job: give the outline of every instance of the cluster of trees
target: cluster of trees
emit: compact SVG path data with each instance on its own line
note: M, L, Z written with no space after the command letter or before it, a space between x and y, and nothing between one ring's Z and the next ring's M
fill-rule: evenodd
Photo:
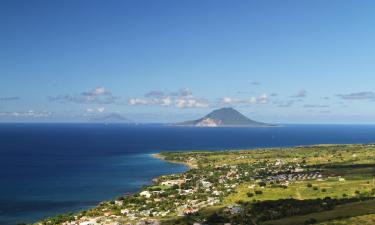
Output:
M287 199L250 202L244 202L242 201L238 202L242 210L237 214L232 215L229 213L222 210L215 212L208 216L204 215L199 212L193 215L178 219L175 224L184 222L189 224L190 222L197 221L201 221L205 218L205 224L221 224L226 223L255 225L265 221L273 220L298 215L304 215L316 212L334 209L338 205L369 199L369 197L361 197L341 199L336 199L327 197L323 199L313 199L305 200ZM311 218L305 221L305 224L314 224L318 222L315 218Z
M242 224L254 224L253 222L259 223L259 222L278 219L298 215L304 215L312 213L321 211L332 210L337 205L366 200L370 199L373 197L363 196L358 196L354 198L350 198L338 199L327 197L323 199L311 199L305 200L287 199L273 200L257 202L239 202L243 209L243 212L239 214L232 218L231 222ZM310 224L315 223L315 220L312 218L305 223Z
M55 225L62 224L64 222L69 221L73 221L75 218L73 213L66 213L68 214L63 214L52 217L45 220L40 223L43 225Z

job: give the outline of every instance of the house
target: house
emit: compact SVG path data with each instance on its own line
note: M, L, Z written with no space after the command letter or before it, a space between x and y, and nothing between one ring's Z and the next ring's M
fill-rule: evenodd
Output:
M184 210L184 214L187 215L193 214L194 213L198 211L197 209L189 208L188 208Z
M207 181L202 180L201 183L204 188L208 188L212 186L212 183L211 183Z
M140 191L140 196L147 197L145 198L150 198L151 197L151 193L148 191L142 191L141 193Z
M119 200L116 200L115 203L116 205L121 206L123 205L123 201Z
M170 186L179 185L185 182L185 180L179 179L177 180L169 180L162 182L161 181L161 185Z
M100 225L96 222L97 218L94 218L87 221L81 222L80 221L79 225Z
M237 214L241 212L242 209L241 208L239 205L228 205L224 210L224 211L229 213L233 215L233 214Z
M121 212L121 214L128 214L129 213L129 209L123 209L119 212Z
M111 211L107 211L106 213L105 211L103 215L107 217L114 215L115 214Z
M218 196L222 193L221 192L216 190L212 192L213 195Z

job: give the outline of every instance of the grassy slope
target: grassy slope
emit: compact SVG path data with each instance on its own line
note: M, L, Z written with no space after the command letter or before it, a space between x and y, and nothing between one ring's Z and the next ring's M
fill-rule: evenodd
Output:
M219 165L226 164L235 165L243 163L252 163L257 161L266 159L271 161L277 158L289 162L304 158L307 164L312 166L321 165L336 165L336 168L323 168L326 176L335 175L321 181L296 181L291 183L287 189L265 187L267 188L250 188L254 183L245 183L241 185L236 189L237 193L232 194L226 197L223 203L217 206L203 209L202 213L208 216L228 205L233 204L239 201L258 201L284 199L288 198L303 199L312 199L328 197L337 198L342 198L344 194L348 197L352 197L356 196L356 191L363 192L371 191L375 187L375 183L373 178L375 174L373 163L375 163L375 148L367 146L346 145L346 146L325 145L302 148L267 149L253 151L227 152L221 154L209 152L186 153L191 157L198 158L203 155L204 160L197 160L201 166L210 165ZM314 218L320 222L329 221L337 218L348 217L355 217L350 220L346 220L344 224L356 224L357 220L365 220L362 218L354 219L358 216L375 213L375 200L359 202L342 205L337 207L333 210L286 218L280 220L270 221L263 224L277 224L284 225L303 224L307 219ZM263 194L248 198L247 193L256 190L254 189L262 190ZM307 186L308 182L319 189L317 190ZM339 181L338 176L344 177L346 181ZM361 165L357 168L352 168L351 165ZM239 158L239 155L248 157L246 158ZM338 220L336 224L340 224Z
M325 211L317 213L312 213L307 215L299 216L295 216L278 220L271 221L263 223L266 225L299 225L304 224L305 221L311 218L315 218L318 222L322 222L334 219L341 217L351 217L369 214L375 213L375 200L368 200L370 201L359 202L342 205L338 206L334 209L329 211Z
M195 152L187 152L161 153L155 156L173 162L184 163L192 168L207 169L206 174L217 166L228 165L254 165L260 162L264 162L272 164L279 160L289 163L298 163L306 165L306 170L319 170L324 176L324 180L302 181L291 181L286 189L273 187L269 184L263 188L257 185L255 181L251 181L240 184L236 189L235 193L225 197L223 201L218 205L205 208L199 212L206 218L227 206L242 201L248 202L294 198L299 200L314 199L328 197L340 199L344 197L349 198L354 197L361 193L369 192L375 188L374 176L375 176L375 145L322 145L306 147L265 149L234 151L210 152L205 151ZM303 224L307 219L314 218L323 224L359 224L359 221L366 221L370 224L372 220L375 220L375 216L370 214L375 214L375 200L367 200L367 201L352 203L338 206L332 210L285 218L279 220L269 221L262 224ZM174 214L171 214L161 219L167 224L173 224L177 221L181 224L189 224L186 218L178 217ZM263 194L248 197L246 193L261 189ZM91 213L102 214L102 207L97 207L88 211ZM312 184L317 190L307 186L308 183ZM165 189L165 186L156 186L155 188ZM339 181L339 177L345 178L345 181ZM254 184L255 188L251 188Z
M354 217L342 219L319 223L318 225L347 225L356 224L367 225L371 225L375 224L375 214L371 214L367 215L357 216Z

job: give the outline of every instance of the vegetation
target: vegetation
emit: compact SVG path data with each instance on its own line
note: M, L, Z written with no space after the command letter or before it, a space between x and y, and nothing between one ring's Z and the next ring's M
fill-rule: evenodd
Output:
M97 207L80 213L58 216L41 221L37 224L79 224L83 222L89 222L103 224L135 224L139 222L146 224L222 224L226 223L237 224L294 225L309 224L359 224L374 224L375 215L375 145L319 145L315 146L288 148L209 152L205 151L161 153L157 156L168 161L187 164L192 168L185 173L162 176L154 179L154 185L144 188L137 193L121 196L114 200L100 203Z

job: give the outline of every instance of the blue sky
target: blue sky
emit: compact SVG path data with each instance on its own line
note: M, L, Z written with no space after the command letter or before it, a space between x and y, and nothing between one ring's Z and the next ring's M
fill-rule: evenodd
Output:
M334 0L294 1L227 1L221 0L161 1L53 1L1 0L0 8L0 121L84 121L91 117L97 117L110 113L120 113L133 120L141 122L171 122L199 117L216 108L227 106L234 107L253 119L277 123L375 123L375 12L375 1Z

